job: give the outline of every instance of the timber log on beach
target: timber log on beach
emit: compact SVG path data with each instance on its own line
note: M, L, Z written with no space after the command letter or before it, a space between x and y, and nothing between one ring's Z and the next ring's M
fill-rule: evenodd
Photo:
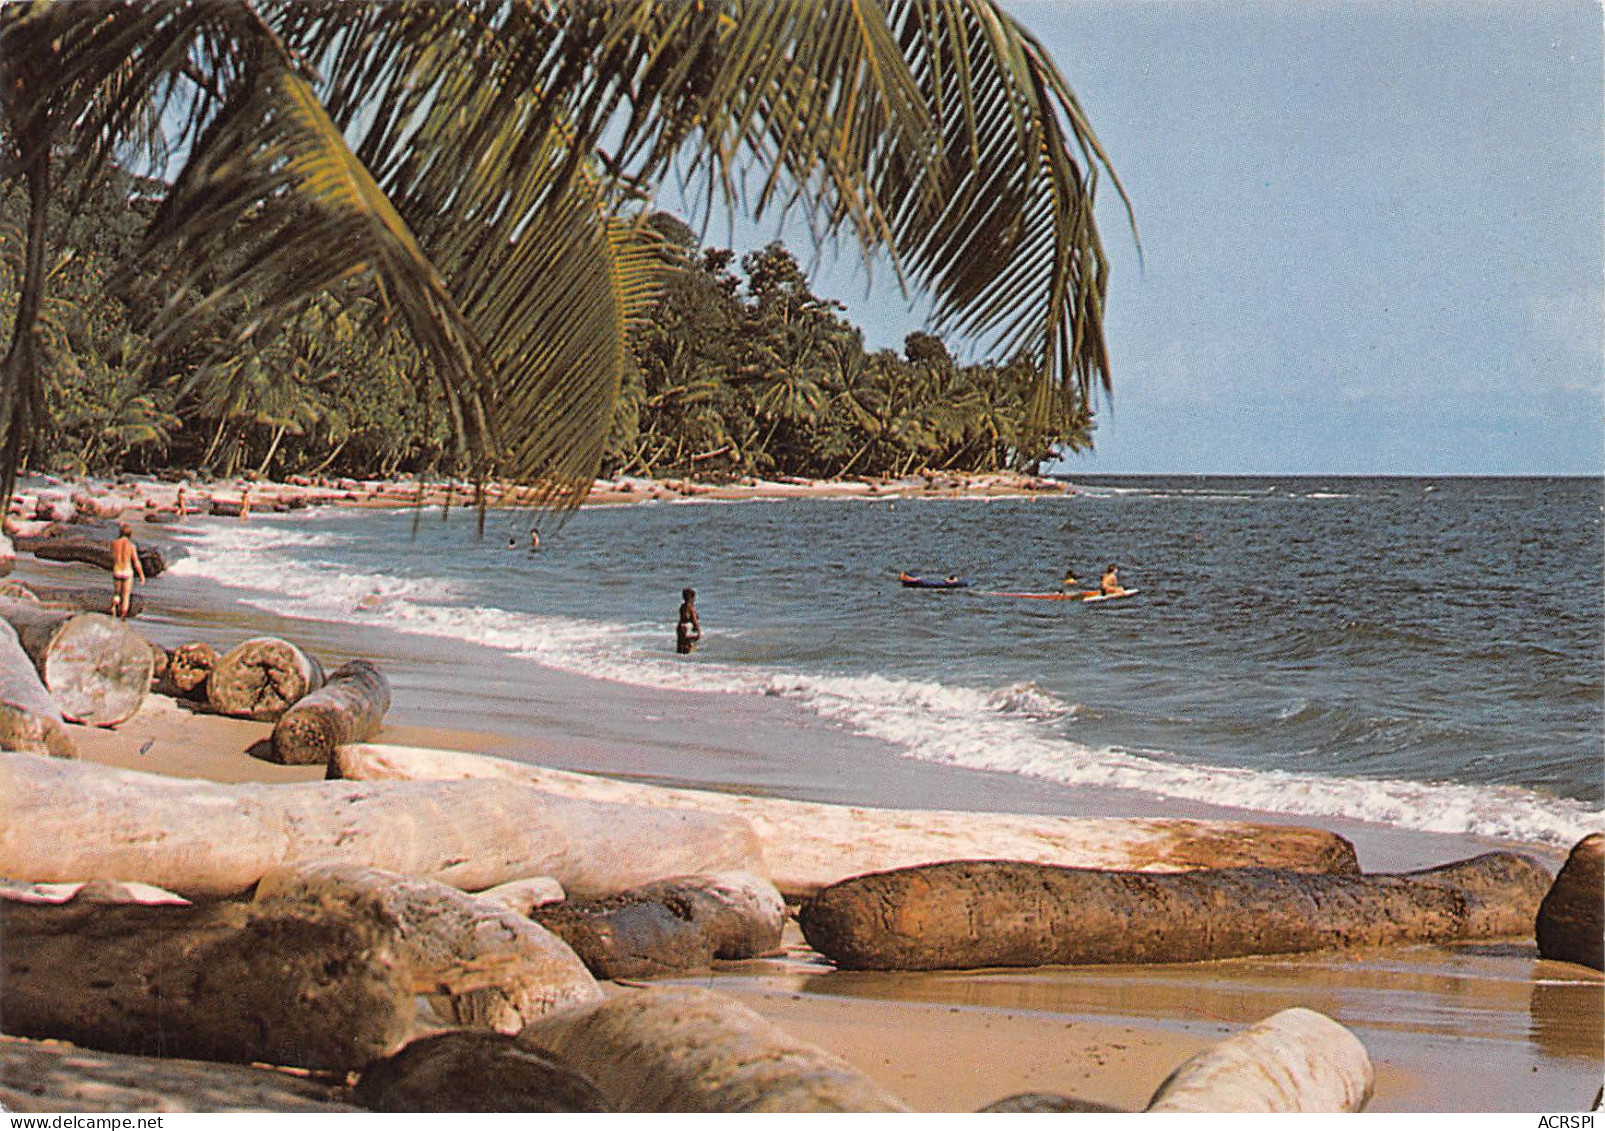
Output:
M1403 875L1336 876L1254 868L1153 875L1053 867L1006 861L963 861L862 876L829 888L803 905L798 919L808 943L842 968L889 970L974 969L979 967L1179 962L1420 941L1442 941L1526 935L1551 877L1535 860L1503 851Z
M102 611L108 609L110 602L110 590L103 588L76 586L62 586L12 580L0 583L0 598L11 599L54 607L68 607L81 611ZM137 618L144 610L144 599L136 592L129 595L129 618Z
M1539 908L1536 924L1536 937L1540 953L1547 958L1573 962L1600 970L1605 969L1605 881L1605 835L1596 833L1584 838L1574 846Z
M271 637L257 637L242 642L217 660L207 680L207 699L212 709L220 714L273 722L304 696L322 686L324 679L323 667L316 659L288 641Z
M353 1070L397 1048L413 1032L415 1009L409 970L396 954L392 929L372 915L332 905L284 904L122 905L76 900L63 904L18 903L0 892L0 927L6 940L0 1000L8 1034L60 1039L114 1052L183 1056L239 1063L264 1062L335 1071Z
M1373 1094L1375 1076L1372 1063L1363 1045L1350 1031L1326 1016L1301 1007L1282 1011L1188 1060L1174 1071L1155 1092L1146 1110L1163 1113L1232 1113L1355 1112L1363 1110Z
M600 1091L586 1077L557 1058L505 1034L480 1030L460 1030L424 1037L409 1044L393 1056L364 1068L354 1095L365 1108L381 1112L501 1113L506 1112L601 1112L614 1110Z
M54 1041L42 1042L0 1035L0 1105L12 1112L89 1112L356 1112L345 1087L308 1078L306 1074L262 1067L165 1057L134 1056L87 1049Z
M716 959L749 959L767 954L779 948L786 911L781 895L766 879L749 873L730 872L716 875L675 877L596 900L572 900L534 908L531 917L566 941L596 977L608 979L644 977L705 969Z
M18 539L18 549L30 551L39 560L89 564L110 572L113 568L113 556L109 541L117 535L113 533L104 538L70 535L54 535L40 539ZM141 566L147 579L158 577L166 568L165 558L159 550L151 547L139 547L138 554Z
M442 884L370 868L316 865L270 873L257 885L256 902L321 903L360 910L394 926L394 945L398 958L407 965L438 1026L485 1028L512 1033L550 1011L599 999L596 983L571 949L549 931L493 901L478 898Z
M166 685L179 697L205 699L207 682L220 657L215 648L204 642L191 642L181 645L172 651L166 676Z
M382 672L371 662L359 659L347 662L330 674L323 686L294 702L279 718L272 733L271 760L283 764L327 764L339 745L367 740L378 734L391 701L390 686Z
M148 882L191 897L239 896L275 869L326 863L374 867L473 891L528 877L551 876L575 897L605 895L673 876L734 870L763 872L762 852L749 823L735 817L563 799L506 781L408 782L314 782L225 785L0 751L0 875L31 882L74 881L93 875Z
M1358 872L1353 846L1338 834L1300 826L1179 819L1086 818L944 811L880 809L657 787L460 752L373 744L354 744L338 748L330 772L352 780L500 779L523 782L548 793L597 801L726 814L748 819L761 839L771 879L786 896L807 896L848 877L913 865L957 859L1009 859L1078 866L1164 871L1256 865L1341 874Z
M0 617L8 621L65 719L100 726L112 726L132 716L143 702L151 683L153 657L146 641L121 621L99 613L78 613L15 600L0 599Z
M857 1069L814 1046L793 1038L733 999L699 988L639 988L601 1002L552 1014L522 1031L520 1041L559 1057L596 1084L616 1110L628 1112L889 1112L909 1110L903 1103Z
M58 706L44 685L32 660L23 650L15 630L8 622L0 621L0 749L69 759L78 757L76 745L66 730L65 721Z

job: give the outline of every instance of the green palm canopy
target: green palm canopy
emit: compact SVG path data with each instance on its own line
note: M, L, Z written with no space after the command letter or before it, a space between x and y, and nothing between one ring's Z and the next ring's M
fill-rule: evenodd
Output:
M238 311L238 345L330 294L361 297L375 332L403 331L414 343L451 414L459 454L473 473L539 483L555 504L576 501L594 473L627 364L626 334L672 268L646 218L652 190L673 177L688 197L755 216L799 215L819 240L850 233L866 258L885 257L905 288L930 295L936 326L1031 355L1043 375L1032 406L1039 421L1072 420L1110 371L1101 325L1108 270L1092 214L1098 178L1109 165L1072 91L1039 44L991 0L535 0L332 2L265 0L33 0L0 8L0 82L8 177L24 181L31 206L22 289L0 380L0 469L7 498L43 397L36 324L48 254L45 202L114 160L177 170L147 234L144 265L158 265L172 284L157 330L209 310Z

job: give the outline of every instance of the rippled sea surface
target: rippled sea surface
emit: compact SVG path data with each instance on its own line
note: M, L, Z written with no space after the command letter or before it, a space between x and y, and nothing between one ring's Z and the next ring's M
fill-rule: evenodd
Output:
M544 530L543 552L524 552L530 515L492 512L481 542L467 513L346 511L208 527L176 570L252 586L254 601L280 612L347 621L380 615L393 628L489 643L580 674L694 691L785 696L837 726L887 739L912 758L1284 812L1359 817L1417 828L1569 843L1600 825L1605 759L1601 482L1592 479L1096 478L1077 480L1074 496L1036 499L795 500L745 503L662 503L587 510ZM989 592L1054 590L1068 565L1089 580L1112 560L1139 596L1096 606L992 596ZM690 659L673 655L673 624L682 586L698 589L705 645ZM898 570L973 578L969 591L902 590Z

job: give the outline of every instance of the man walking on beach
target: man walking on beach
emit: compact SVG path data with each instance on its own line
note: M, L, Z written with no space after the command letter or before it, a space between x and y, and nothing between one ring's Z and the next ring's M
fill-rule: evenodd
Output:
M132 530L128 523L119 524L119 536L111 543L114 590L111 615L123 619L128 618L134 577L136 573L141 583L146 580L140 560L137 547L131 537Z

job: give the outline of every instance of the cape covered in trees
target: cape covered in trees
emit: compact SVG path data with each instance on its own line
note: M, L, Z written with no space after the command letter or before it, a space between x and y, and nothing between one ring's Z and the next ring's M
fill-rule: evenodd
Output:
M425 363L403 334L388 329L368 299L328 296L271 331L237 341L236 322L250 313L236 307L197 317L158 343L144 331L162 297L157 271L129 271L156 185L124 174L99 181L84 207L69 211L67 195L51 210L52 235L61 251L50 275L43 315L44 411L37 423L36 462L43 470L104 475L125 471L200 470L218 474L456 475L446 409L420 372ZM937 471L1033 470L1052 455L1091 447L1091 411L1047 432L1033 427L1030 398L1040 375L1027 357L960 365L937 335L911 333L902 352L866 350L862 331L843 318L841 303L815 295L795 257L779 242L739 258L730 250L701 248L688 226L662 212L651 220L674 272L629 335L632 364L627 364L599 473L720 479L748 475L835 477ZM7 332L17 304L26 199L13 188L0 202L0 332Z

